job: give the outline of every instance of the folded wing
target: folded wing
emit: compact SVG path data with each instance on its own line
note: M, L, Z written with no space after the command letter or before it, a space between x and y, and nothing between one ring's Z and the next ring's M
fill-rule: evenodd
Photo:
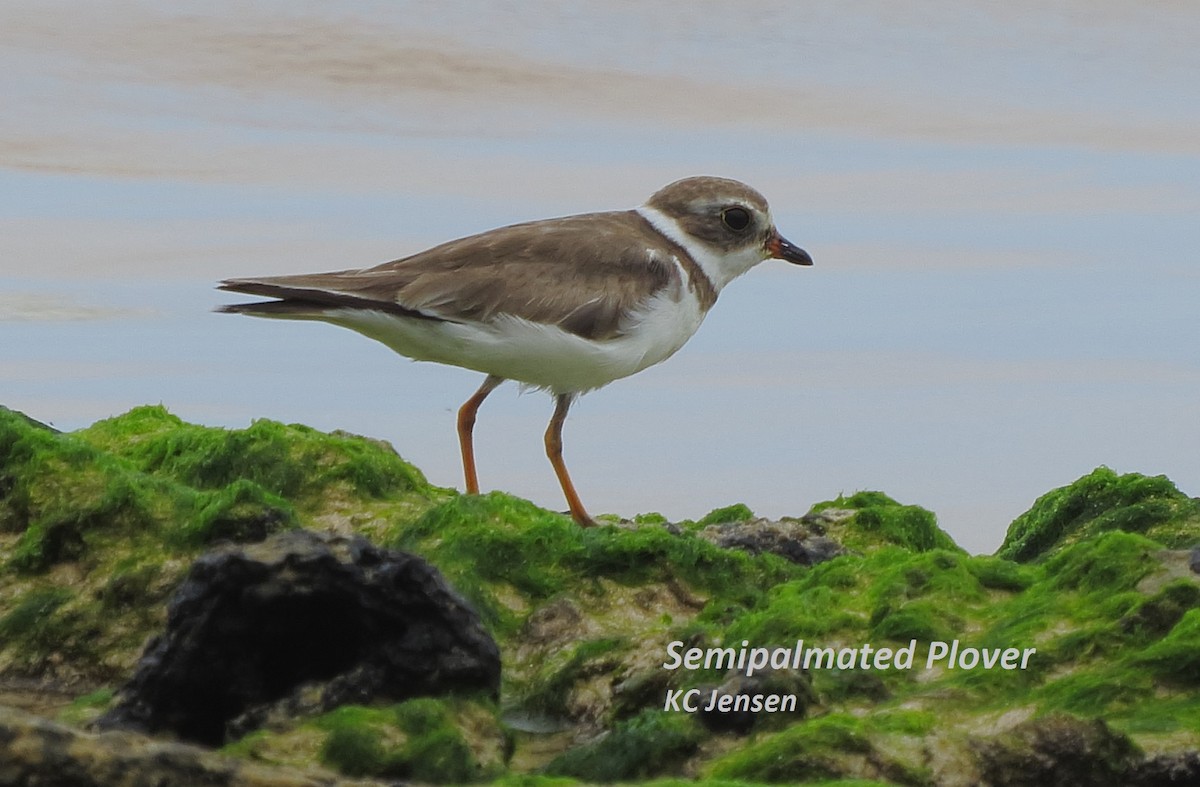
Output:
M633 211L590 214L511 226L450 242L412 256L370 268L326 273L235 279L222 281L220 289L279 299L267 302L225 306L220 310L262 316L321 319L321 313L344 308L376 310L410 318L457 322L486 322L507 317L554 325L593 341L616 338L630 327L630 318L652 298L666 291L679 292L682 274L669 243Z

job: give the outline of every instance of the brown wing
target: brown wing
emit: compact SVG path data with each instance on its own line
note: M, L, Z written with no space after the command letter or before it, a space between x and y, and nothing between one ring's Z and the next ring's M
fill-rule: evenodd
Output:
M272 303L227 307L227 310L261 314L312 311L313 307L348 306L398 312L408 316L450 321L488 321L507 314L540 323L554 324L588 339L605 339L620 336L627 316L662 288L681 286L679 270L670 257L679 253L636 212L588 214L516 225L449 242L412 256L370 268L318 274L225 280L219 288L283 299Z

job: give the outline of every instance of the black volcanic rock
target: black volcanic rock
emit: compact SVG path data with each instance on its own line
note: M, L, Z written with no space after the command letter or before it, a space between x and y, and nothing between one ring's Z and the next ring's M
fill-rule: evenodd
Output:
M394 700L457 692L498 691L500 676L499 650L474 611L430 564L415 555L377 548L361 537L328 536L306 531L288 531L253 546L224 546L199 558L170 603L167 632L150 642L131 681L120 691L118 704L97 722L99 727L171 733L183 739L215 746L225 740L227 723L237 718L240 733L256 727L278 706L323 711L344 703L381 699Z

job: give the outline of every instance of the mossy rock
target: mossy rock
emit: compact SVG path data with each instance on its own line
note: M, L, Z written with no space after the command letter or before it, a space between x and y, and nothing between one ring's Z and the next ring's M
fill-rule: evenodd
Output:
M840 495L835 499L816 504L804 518L817 518L826 529L829 536L849 549L862 551L887 545L892 545L915 551L938 549L961 551L951 537L937 525L936 515L920 506L901 504L883 493L875 491L861 491L849 496ZM833 516L843 512L852 512L851 516Z
M314 718L297 720L293 726L255 732L223 748L225 754L278 764L301 765L313 759L347 777L409 780L429 784L465 784L491 781L502 774L512 749L511 739L499 721L495 705L489 701L464 697L421 698L390 706L347 705Z
M794 725L781 732L759 738L743 748L718 758L708 769L707 776L720 779L736 779L773 784L792 784L867 777L887 783L921 785L930 783L928 772L916 756L908 757L888 752L889 747L877 745L882 741L898 736L910 736L913 724L927 732L929 728L927 713L898 724L896 720L881 716L879 722L856 718L846 714L834 714Z
M706 734L696 721L689 716L658 711L647 711L627 721L619 723L609 732L593 743L574 748L555 759L545 769L548 775L567 776L594 783L642 780L670 772L696 751Z
M1200 609L1189 609L1166 636L1146 649L1136 660L1138 664L1153 671L1155 675L1167 681L1192 687L1200 687Z
M88 437L88 430L72 434L56 433L37 426L6 409L0 415L0 531L20 534L5 564L21 572L41 572L58 563L86 560L103 544L149 537L184 550L222 539L260 540L272 531L296 526L296 512L290 504L248 479L237 478L222 486L200 490L173 479L156 476ZM124 416L101 422L104 432L121 432L136 444L137 428L146 423L148 409L160 414L155 423L174 419L159 408L140 408Z
M397 455L386 443L339 432L325 434L309 427L260 419L244 429L225 429L188 424L159 406L142 406L118 417L100 421L77 434L90 445L125 459L139 471L167 478L197 489L219 489L239 481L250 482L275 495L295 500L319 494L328 487L342 482L362 495L378 497L390 493L429 490L429 485L420 472Z
M1188 611L1200 608L1200 584L1189 579L1181 579L1167 584L1153 596L1139 603L1136 609L1132 610L1119 621L1123 631L1144 635L1149 638L1158 638L1170 631Z
M739 503L715 509L704 516L695 524L699 527L704 527L712 525L747 521L754 519L754 513L748 506Z
M725 636L731 641L747 640L759 644L788 645L797 640L862 642L884 639L906 644L911 640L948 639L963 628L967 617L980 617L994 602L981 578L1004 574L1004 592L1013 587L1026 587L1035 580L1030 576L1017 577L996 567L992 558L971 557L957 551L935 550L917 553L889 545L861 556L843 556L816 566L801 576L767 590L765 599L730 625Z
M1130 783L1129 772L1141 760L1141 752L1127 737L1111 729L1101 720L1083 720L1064 714L1053 714L1023 723L1001 736L977 744L982 774L987 783L1009 787L1039 787L1043 785L1076 784L1100 787L1124 787Z
M528 686L514 700L514 704L525 711L553 718L561 718L568 715L568 702L571 691L578 683L589 675L611 673L618 664L623 651L627 650L629 643L617 638L600 638L581 641L575 647L554 653L539 661L540 668L528 682Z
M258 542L273 533L350 512L342 521L365 511L373 523L391 516L415 516L448 493L431 487L385 443L343 434L324 435L314 430L262 421L245 430L214 429L185 423L161 407L141 407L73 433L60 433L8 409L0 408L0 615L10 635L0 639L0 672L40 678L49 670L62 680L112 681L132 664L145 640L163 621L163 603L194 557L216 541Z
M502 596L513 591L521 598L520 609L528 610L569 588L589 587L606 580L629 586L678 581L690 587L731 599L758 595L763 589L800 573L796 567L775 555L752 556L736 550L722 549L688 531L671 531L659 522L628 525L603 524L592 528L579 528L571 519L510 495L496 492L481 496L459 496L435 506L414 522L401 524L393 531L391 546L415 552L434 562L479 609L485 620L498 628L502 637L516 632L524 613L513 614L513 603Z
M56 616L57 610L77 595L72 589L59 587L34 587L21 595L16 602L0 619L0 640L7 642L27 641L38 647L55 647L60 645L62 632Z
M1028 562L1044 556L1062 546L1103 532L1118 531L1140 534L1170 548L1189 548L1200 542L1200 499L1188 498L1165 476L1147 476L1137 473L1119 474L1104 466L1070 484L1054 490L1038 498L1032 507L1012 522L997 556L1020 562Z
M1095 537L1067 546L1049 558L1045 564L1046 576L1055 588L1110 595L1134 589L1143 578L1158 569L1159 565L1154 556L1161 546L1147 538L1134 534L1119 531L1103 533Z
M1119 772L1127 752L1121 733L1154 751L1176 751L1199 730L1200 587L1181 552L1166 553L1162 545L1191 547L1196 539L1195 504L1163 479L1096 470L1081 487L1044 496L994 557L969 557L940 530L932 513L872 491L818 503L804 519L854 551L812 567L718 547L696 536L703 525L751 518L745 505L726 506L678 528L654 513L583 530L566 517L502 493L468 497L430 486L384 442L265 421L233 431L186 424L160 407L148 407L63 435L0 407L0 675L73 680L84 695L66 713L83 723L107 704L147 637L162 627L164 601L194 558L216 539L251 541L295 525L354 532L429 558L479 609L504 653L504 708L572 723L558 749L518 753L523 770L554 764L542 774L508 772L512 742L489 699L451 698L368 708L354 706L250 735L226 748L233 755L303 766L320 761L346 775L431 782L486 782L554 787L574 782L699 776L737 784L825 780L839 784L925 784L931 781L926 740L966 739L965 729L984 729L1015 708L1035 718L1047 713L1105 718L1114 734L1092 735L1072 721L1066 726ZM663 713L665 690L722 684L725 673L662 669L666 643L679 639L692 646L792 646L798 638L818 647L897 647L918 639L917 663L931 638L982 648L1037 647L1027 670L820 669L807 676L816 695L805 720L775 717L741 740L707 730L692 715ZM1030 753L1017 735L992 750L999 759ZM579 744L583 729L598 735Z

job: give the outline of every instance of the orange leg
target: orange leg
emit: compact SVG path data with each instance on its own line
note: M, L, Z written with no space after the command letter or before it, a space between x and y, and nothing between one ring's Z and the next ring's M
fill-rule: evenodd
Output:
M585 510L572 483L562 457L562 428L573 399L573 394L556 394L555 399L556 405L554 413L545 434L545 444L547 455L554 469L567 501L571 516L581 527L590 527L596 524Z
M457 426L464 471L467 494L479 494L479 489L473 450L473 429L475 424L477 411L484 400L505 379L494 375L489 375L474 395L467 400L458 411Z

